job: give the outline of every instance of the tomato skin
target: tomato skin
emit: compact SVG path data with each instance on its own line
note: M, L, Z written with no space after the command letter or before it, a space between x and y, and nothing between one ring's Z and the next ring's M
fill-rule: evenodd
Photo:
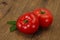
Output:
M53 19L53 17L51 13L48 9L44 8L39 8L37 9L36 9L33 11L35 16L39 19L39 21L40 27L44 28L48 28L52 23ZM43 12L43 13L42 14L42 12Z
M23 33L27 34L31 34L35 33L38 29L39 28L39 24L38 20L33 13L34 12L28 12L18 18L16 25L18 30ZM27 20L27 22L24 22L24 20Z

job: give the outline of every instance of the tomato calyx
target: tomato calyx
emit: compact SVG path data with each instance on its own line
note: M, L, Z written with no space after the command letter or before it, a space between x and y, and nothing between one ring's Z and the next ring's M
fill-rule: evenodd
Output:
M45 14L45 11L43 10L42 9L40 13L42 14Z
M28 23L28 20L24 20L24 23Z
M16 25L16 21L8 21L7 24L11 25L10 30L10 32L12 32L16 30L17 30Z

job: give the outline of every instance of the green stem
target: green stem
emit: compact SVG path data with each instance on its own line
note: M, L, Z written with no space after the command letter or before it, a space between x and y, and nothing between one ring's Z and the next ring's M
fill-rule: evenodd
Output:
M24 20L24 23L28 23L28 20Z
M41 14L44 14L45 12L46 11L42 11L41 9Z

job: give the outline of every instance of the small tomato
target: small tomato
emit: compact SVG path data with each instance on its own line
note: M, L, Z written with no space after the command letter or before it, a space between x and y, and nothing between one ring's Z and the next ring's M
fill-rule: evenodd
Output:
M16 23L17 29L23 33L27 34L31 34L35 33L38 29L39 28L39 24L38 20L33 13L34 12L30 12L26 13L18 18L17 22Z
M42 28L48 28L51 24L53 20L53 17L51 13L48 9L44 8L39 8L34 10L34 15L39 19L39 23Z

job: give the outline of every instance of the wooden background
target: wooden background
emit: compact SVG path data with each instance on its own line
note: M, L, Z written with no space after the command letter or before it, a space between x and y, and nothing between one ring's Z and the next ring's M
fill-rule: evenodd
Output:
M0 40L60 40L60 0L0 0ZM51 26L48 30L44 31L41 32L40 30L36 33L32 35L28 35L22 34L22 33L17 31L11 32L10 33L9 27L10 29L10 25L7 24L7 21L12 20L17 20L18 17L24 13L27 12L34 10L36 8L38 8L41 7L49 9L52 13L54 17L54 20Z

